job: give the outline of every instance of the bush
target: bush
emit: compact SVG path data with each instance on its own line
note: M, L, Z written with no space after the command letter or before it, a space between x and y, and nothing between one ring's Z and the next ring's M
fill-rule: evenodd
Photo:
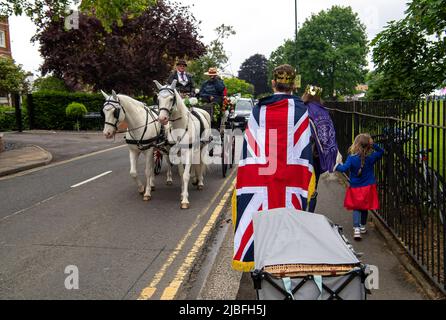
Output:
M15 116L14 111L15 113L15 109L13 107L5 106L0 106L0 132L5 131L10 131L15 129L16 125Z
M32 94L32 103L34 107L34 118L33 129L58 130L73 130L73 124L72 119L66 115L66 109L67 105L73 102L80 103L84 105L88 113L93 112L101 112L105 100L102 94L80 93L48 91L40 91ZM85 130L102 130L103 126L103 119L99 118L90 119L80 118L80 129ZM153 98L137 97L138 101L144 102L149 106L153 104ZM24 105L28 104L27 99L25 99Z
M33 90L37 92L38 91L53 91L64 92L68 92L69 90L64 81L61 79L54 76L50 76L46 77L42 77L35 80L33 84Z
M73 102L68 105L66 109L66 113L67 117L74 119L76 120L75 124L74 129L78 131L80 130L80 121L79 123L80 118L81 118L87 114L87 110L85 106L83 104L75 102Z
M78 119L82 117L88 112L86 108L82 103L72 102L66 108L66 114L69 118Z
M32 99L34 119L34 129L61 130L72 130L73 126L72 120L66 113L66 108L68 104L75 102L83 104L88 112L100 112L104 103L104 97L100 94L78 93L69 93L49 91L44 91L40 92L32 93ZM85 130L90 129L101 129L103 124L102 119L80 119L80 128ZM28 104L28 100L24 103Z
M0 106L0 132L7 131L18 130L16 120L15 109L14 107L4 106ZM29 128L27 124L28 116L27 110L23 105L22 108L21 112L22 118L22 125L24 130L28 129Z

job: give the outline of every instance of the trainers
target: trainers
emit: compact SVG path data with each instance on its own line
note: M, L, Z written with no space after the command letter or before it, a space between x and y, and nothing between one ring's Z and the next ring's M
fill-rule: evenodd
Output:
M360 227L360 231L363 235L364 234L367 232L366 227L365 225L361 225Z
M354 240L361 240L361 232L360 228L354 228L354 232L353 236Z

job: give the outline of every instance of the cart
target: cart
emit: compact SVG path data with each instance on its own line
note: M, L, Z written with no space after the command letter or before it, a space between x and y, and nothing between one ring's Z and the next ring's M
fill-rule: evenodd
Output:
M234 162L235 148L235 137L233 137L230 123L228 120L228 111L221 112L221 107L216 103L208 103L201 105L195 105L194 108L200 108L208 112L211 118L211 128L217 130L219 133L219 137L213 136L211 143L211 151L215 145L221 145L221 167L222 177L225 178L229 169L233 167ZM213 155L212 150L210 155Z
M286 208L258 212L253 215L254 231L254 251L255 269L251 274L258 300L335 300L366 300L366 296L369 292L365 286L368 269L366 265L362 264L347 239L343 236L341 227L330 222L325 216Z

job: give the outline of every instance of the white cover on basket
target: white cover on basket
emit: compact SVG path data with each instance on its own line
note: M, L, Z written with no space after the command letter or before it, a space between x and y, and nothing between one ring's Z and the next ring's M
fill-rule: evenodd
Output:
M338 231L325 216L318 214L310 213L288 208L280 208L278 209L268 210L257 212L253 214L254 238L254 254L255 268L259 270L266 266L285 264L308 264L312 265L327 264L333 265L344 264L356 264L360 262L344 241Z

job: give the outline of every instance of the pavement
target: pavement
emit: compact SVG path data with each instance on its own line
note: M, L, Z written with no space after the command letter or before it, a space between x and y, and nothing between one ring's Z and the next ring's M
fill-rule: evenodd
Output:
M3 133L3 142L5 146L5 151L0 152L0 177L16 173L34 168L69 159L123 144L123 134L119 134L114 140L106 140L101 132L72 131L59 131L31 130L22 132L7 132Z
M337 175L326 175L322 177L318 187L319 196L316 212L327 216L331 221L344 227L344 233L357 252L362 254L361 261L366 264L377 266L379 271L379 289L372 290L372 294L367 297L368 300L410 300L445 299L445 297L438 294L418 271L414 264L409 259L403 260L404 251L396 249L396 241L383 235L384 231L377 218L370 214L367 226L368 230L361 241L353 241L352 236L352 218L351 213L343 208L343 202L345 191L342 176ZM230 268L233 247L232 226L222 226L220 231L223 235L215 236L214 243L221 242L219 252L214 254L215 260L208 277L206 285L202 288L198 297L202 299L247 300L256 300L256 295L251 278L249 273L242 273L234 271ZM225 219L229 220L231 216L228 209Z

